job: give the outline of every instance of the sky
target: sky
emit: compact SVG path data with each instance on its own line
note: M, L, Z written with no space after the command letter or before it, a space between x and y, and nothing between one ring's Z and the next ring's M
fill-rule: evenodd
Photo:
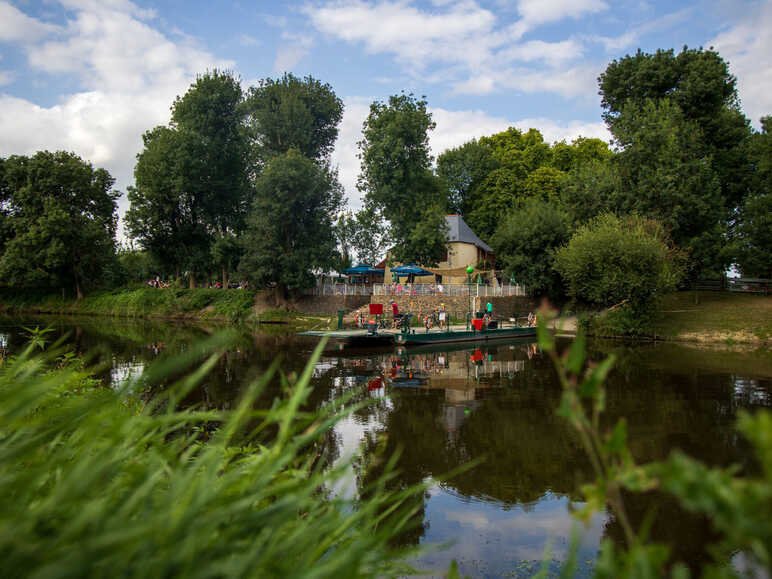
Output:
M327 82L344 102L345 112L333 158L353 210L362 204L355 185L359 169L357 145L370 103L403 91L426 97L436 126L429 139L434 154L510 127L539 129L548 141L571 140L579 136L610 139L602 119L596 78L612 60L637 51L690 47L715 47L737 78L743 110L757 128L759 117L772 113L772 0L425 0L311 0L304 2L189 0L147 1L111 0L0 0L0 156L65 149L111 172L120 191L133 183L133 169L144 131L168 122L174 97L183 94L197 75L213 68L232 70L246 87L263 78L275 78L286 71ZM125 195L119 205L122 214L127 207Z

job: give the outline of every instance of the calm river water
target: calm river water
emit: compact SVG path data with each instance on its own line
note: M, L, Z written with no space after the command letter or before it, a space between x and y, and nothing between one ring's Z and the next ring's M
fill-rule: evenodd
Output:
M382 440L388 451L402 449L396 484L405 486L442 475L474 459L484 459L479 465L446 482L433 484L417 505L422 523L399 541L409 544L449 544L445 549L432 551L415 563L421 568L442 572L456 558L462 573L477 577L527 576L538 570L548 545L552 564L556 569L565 558L574 524L568 506L579 501L578 486L591 478L591 469L572 430L555 412L561 394L551 364L534 343L520 342L476 348L472 346L418 350L342 351L330 348L315 367L312 404L321 405L352 389L357 399L372 398L373 403L341 423L329 437L332 455L341 459L355 453L371 454ZM598 361L613 352L619 359L608 381L607 425L627 416L632 453L639 463L665 458L676 447L713 465L737 464L748 473L756 468L745 443L732 429L739 409L772 406L772 355L768 350L732 351L668 344L621 345L616 343L589 342L590 357ZM139 372L159 356L181 351L218 328L177 324L70 318L35 320L0 320L0 344L13 352L25 342L23 326L51 326L80 352L96 352L107 368L103 378L116 384ZM229 408L237 401L243 385L261 374L278 355L285 372L301 370L317 342L286 333L243 331L195 396L196 403L212 408ZM714 539L706 522L680 512L672 501L657 495L627 498L626 506L637 525L654 509L657 515L651 535L677 547L676 556L695 568L708 559L704 546ZM612 516L602 515L581 529L580 565L583 574L590 574L600 541L605 537L621 540L621 531Z

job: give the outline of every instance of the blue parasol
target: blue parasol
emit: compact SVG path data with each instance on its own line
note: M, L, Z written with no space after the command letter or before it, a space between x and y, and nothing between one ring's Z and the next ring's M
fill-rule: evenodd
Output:
M413 264L408 265L403 265L392 268L390 271L400 277L403 276L429 276L435 274L420 267Z
M353 275L384 275L385 271L382 269L375 268L365 263L360 263L358 265L344 269L343 272L344 274Z

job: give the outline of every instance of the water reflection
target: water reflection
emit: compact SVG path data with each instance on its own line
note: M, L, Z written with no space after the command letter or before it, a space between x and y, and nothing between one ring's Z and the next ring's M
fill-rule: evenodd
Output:
M462 572L474 576L505 574L524 576L537 569L549 539L555 566L565 557L572 521L568 513L568 503L579 500L578 487L592 477L590 466L571 428L555 414L561 393L551 364L534 343L521 342L489 346L367 352L328 348L313 370L313 389L307 404L311 408L338 404L345 393L353 403L369 400L331 431L322 444L324 459L330 462L358 455L349 486L340 492L358 493L380 474L384 457L399 451L399 474L390 484L399 489L474 464L414 500L414 528L396 540L404 544L456 542L449 550L429 554L417 563L426 569L445 570L450 559L458 559ZM604 429L626 416L632 452L638 462L663 459L676 447L713 465L739 464L746 473L756 469L745 442L732 428L739 409L769 406L772 401L772 361L767 353L746 352L728 355L670 344L630 346L592 342L589 356L597 361L613 352L619 360L607 383L607 407ZM216 327L117 322L74 325L71 321L56 321L56 335L68 335L73 348L81 352L96 351L108 368L102 378L116 386L139 374L155 360L184 351L193 343L217 331ZM246 384L260 376L278 356L285 374L300 373L317 342L291 335L244 332L238 335L213 372L187 402L206 408L231 408ZM635 496L628 499L628 512L638 526L655 507L660 515L651 530L655 538L679 543L677 555L696 569L707 560L706 545L714 539L706 522L682 514L670 500L655 496ZM621 534L613 516L599 516L584 533L580 561L593 560L602 536L618 540ZM25 340L17 322L6 322L0 329L9 350L19 349ZM269 405L282 391L278 377L269 387L262 404Z

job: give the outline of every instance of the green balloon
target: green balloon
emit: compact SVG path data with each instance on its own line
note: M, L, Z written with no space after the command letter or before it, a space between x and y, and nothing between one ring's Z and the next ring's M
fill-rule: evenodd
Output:
M466 269L466 271L468 274L472 274L474 271L474 267L472 266L468 266Z

